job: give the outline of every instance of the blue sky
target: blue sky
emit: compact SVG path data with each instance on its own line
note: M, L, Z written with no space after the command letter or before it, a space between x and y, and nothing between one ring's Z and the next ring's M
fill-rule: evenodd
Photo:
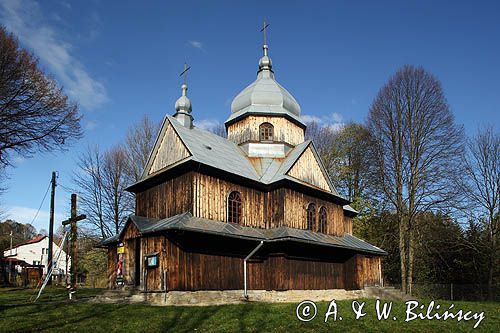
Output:
M261 55L262 35L259 31L265 16L271 24L268 37L276 79L291 92L302 106L302 115L319 120L327 126L349 121L364 121L371 102L388 77L404 64L421 65L440 80L457 121L471 134L480 125L490 123L498 126L500 117L500 1L215 1L56 1L0 0L0 22L19 37L21 44L35 53L44 69L57 79L69 95L81 105L85 137L66 152L37 155L31 159L16 158L15 167L9 169L8 192L1 197L2 208L9 217L24 223L31 222L46 190L53 169L59 171L59 184L56 196L56 216L59 221L68 215L71 178L77 156L90 144L98 143L103 149L122 141L127 128L146 114L157 121L174 112L174 104L180 93L180 73L186 60L192 67L188 75L189 95L193 103L193 115L198 125L208 127L227 118L233 97L255 78L258 60ZM47 230L49 202L47 198L34 225Z

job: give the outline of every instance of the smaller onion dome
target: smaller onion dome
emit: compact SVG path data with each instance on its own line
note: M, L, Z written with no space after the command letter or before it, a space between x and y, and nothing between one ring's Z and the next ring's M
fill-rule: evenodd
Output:
M268 45L263 45L263 49L264 53L263 57L259 60L259 72L263 70L268 70L272 71L272 63L271 59L268 55Z
M184 84L181 86L182 92L182 96L177 100L175 104L175 108L177 112L182 112L191 113L192 111L192 105L190 100L186 95L187 90L187 86L188 85Z
M186 95L187 90L187 86L185 83L181 86L182 90L182 94L180 98L176 101L175 106L176 112L174 116L182 125L188 128L193 128L193 118L191 114L192 110L192 105L190 99Z

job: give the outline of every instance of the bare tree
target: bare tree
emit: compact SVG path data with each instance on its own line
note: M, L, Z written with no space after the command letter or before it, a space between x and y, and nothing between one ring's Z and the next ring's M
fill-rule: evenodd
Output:
M492 127L488 127L481 130L473 137L468 140L467 145L467 152L464 156L463 161L463 172L460 173L459 182L461 188L467 199L468 209L477 212L478 221L483 224L486 234L485 244L481 248L487 251L486 255L488 259L488 297L492 299L492 290L494 270L499 266L499 250L498 240L500 233L500 134L494 131Z
M114 234L118 234L125 221L129 214L133 212L132 195L124 189L128 186L126 170L128 161L126 150L123 147L118 145L113 147L104 154L103 174L102 181L105 207L104 212L105 218L112 223Z
M6 31L4 27L0 26L0 167L11 165L12 156L17 154L28 158L34 153L40 151L51 151L64 148L66 144L81 137L80 118L77 104L69 102L67 97L53 79L47 76L40 70L37 59L31 54L20 47L17 39Z
M80 193L79 198L81 210L85 212L87 216L86 220L94 229L98 230L102 238L106 238L113 234L112 230L104 217L104 200L103 177L103 156L98 146L89 146L85 152L80 156L77 162L78 169L73 174L73 182L76 187L76 191Z
M332 128L326 126L322 126L318 122L313 121L306 124L307 126L305 138L312 141L317 149L323 163L335 185L339 179L338 168L336 167L340 164L339 157L340 159L339 153L334 144L336 135Z
M379 92L370 109L367 124L373 142L371 160L374 169L373 179L384 200L391 204L396 212L400 235L399 246L401 257L401 274L402 288L404 292L411 291L413 272L413 257L416 219L419 212L442 207L458 194L452 185L453 174L458 170L463 143L463 129L455 124L453 115L449 108L439 81L423 69L407 65L396 72Z
M78 169L73 176L73 182L76 187L76 191L80 193L80 200L81 210L86 213L90 226L95 230L97 230L102 238L106 238L117 234L120 230L127 217L132 211L132 195L125 191L127 184L127 176L125 171L127 166L127 155L123 146L116 146L102 154L97 145L89 148L80 158L78 162Z
M130 127L127 133L125 144L127 155L127 163L126 172L129 184L133 183L139 180L145 167L161 125L160 123L155 123L149 119L147 115L142 118L140 122Z
M210 128L209 127L209 131L215 134L224 138L227 138L227 131L225 125L222 123L216 123L218 124L214 126Z

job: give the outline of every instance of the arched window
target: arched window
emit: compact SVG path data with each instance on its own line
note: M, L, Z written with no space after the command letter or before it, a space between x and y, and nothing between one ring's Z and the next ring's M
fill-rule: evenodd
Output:
M313 230L314 230L316 222L316 207L314 203L310 203L307 208L307 229L312 231Z
M274 128L272 124L268 123L262 123L259 128L260 136L260 141L273 141Z
M319 210L319 215L318 232L325 233L326 233L327 219L327 211L325 207L323 206L321 206Z
M242 213L242 202L241 195L238 191L234 191L229 194L228 199L227 214L228 218L228 222L233 223L241 223Z

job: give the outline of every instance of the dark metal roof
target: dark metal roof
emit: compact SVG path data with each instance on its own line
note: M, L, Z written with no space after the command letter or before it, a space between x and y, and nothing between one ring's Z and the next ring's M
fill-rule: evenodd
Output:
M178 230L203 233L236 238L268 242L290 241L322 246L342 248L367 253L378 255L386 255L387 253L383 250L349 234L345 234L341 236L328 235L307 230L284 227L265 229L242 226L238 224L228 223L201 218L193 217L191 213L187 212L182 214L177 215L161 220L148 218L132 215L127 223L134 223L142 235L150 234L163 231ZM116 242L121 238L121 233L120 236L114 239L108 239L101 244L104 245Z

